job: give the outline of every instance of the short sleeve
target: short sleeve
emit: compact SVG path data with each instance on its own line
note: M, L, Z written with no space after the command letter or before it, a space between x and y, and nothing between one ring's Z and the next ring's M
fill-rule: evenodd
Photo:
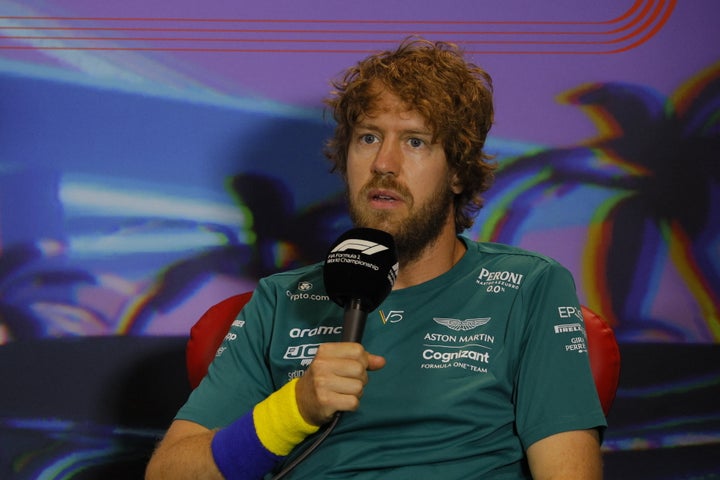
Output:
M597 428L604 429L606 422L595 387L590 367L585 330L572 276L565 268L554 262L549 262L539 269L527 291L523 292L516 307L524 309L525 324L522 339L522 350L516 382L516 417L518 432L525 449L542 438L565 431Z
M263 279L258 285L251 299L240 312L229 330L208 370L208 374L191 394L174 418L193 421L211 429L225 426L246 413L275 390L267 364L267 346L271 330L274 307L272 300L271 289Z

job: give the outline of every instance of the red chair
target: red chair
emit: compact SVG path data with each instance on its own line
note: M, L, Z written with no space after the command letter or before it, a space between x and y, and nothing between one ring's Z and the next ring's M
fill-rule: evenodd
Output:
M207 373L208 367L213 360L219 347L229 330L232 323L244 306L251 298L253 292L246 292L225 299L209 308L198 320L190 330L190 336L186 346L186 364L189 382L192 389L196 388Z
M252 296L252 291L227 298L208 309L192 327L186 349L186 361L189 381L192 388L196 387L207 373L207 368L215 356L217 350L228 331L233 320ZM618 345L612 329L600 316L583 305L582 310L587 334L589 358L594 379L605 415L609 413L618 387L620 366L620 355Z
M619 348L613 330L601 317L586 306L582 306L582 310L586 331L590 364L595 384L604 413L607 416L614 401L619 382L621 360Z

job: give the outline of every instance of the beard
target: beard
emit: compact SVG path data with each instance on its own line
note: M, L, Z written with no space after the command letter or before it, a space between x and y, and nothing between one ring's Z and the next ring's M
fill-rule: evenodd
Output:
M384 176L376 176L361 189L357 199L348 198L350 218L356 227L374 228L385 231L394 237L400 265L406 265L418 259L426 248L433 244L437 240L445 225L452 210L454 195L449 180L440 184L423 205L419 205L416 210L413 196L406 187L396 182L393 178ZM369 191L375 188L384 189L391 189L399 193L409 209L408 217L398 220L393 220L395 212L365 209L360 208L357 203L361 199L366 198Z

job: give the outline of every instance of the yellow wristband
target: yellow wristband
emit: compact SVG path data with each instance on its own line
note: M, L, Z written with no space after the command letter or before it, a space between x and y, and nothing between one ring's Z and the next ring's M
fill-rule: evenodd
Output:
M257 435L263 446L276 455L287 456L293 448L300 443L309 435L315 432L320 428L307 423L301 415L297 403L295 390L298 378L292 380L261 402L257 404L253 410L253 419Z

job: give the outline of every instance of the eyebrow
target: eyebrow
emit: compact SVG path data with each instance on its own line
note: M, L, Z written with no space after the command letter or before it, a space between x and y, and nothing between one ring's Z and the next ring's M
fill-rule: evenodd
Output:
M427 129L408 129L406 130L402 130L402 133L412 135L421 135L426 136L433 137L431 130ZM361 121L356 123L353 129L361 128L376 131L381 131L382 129L374 124L370 122L365 121Z

